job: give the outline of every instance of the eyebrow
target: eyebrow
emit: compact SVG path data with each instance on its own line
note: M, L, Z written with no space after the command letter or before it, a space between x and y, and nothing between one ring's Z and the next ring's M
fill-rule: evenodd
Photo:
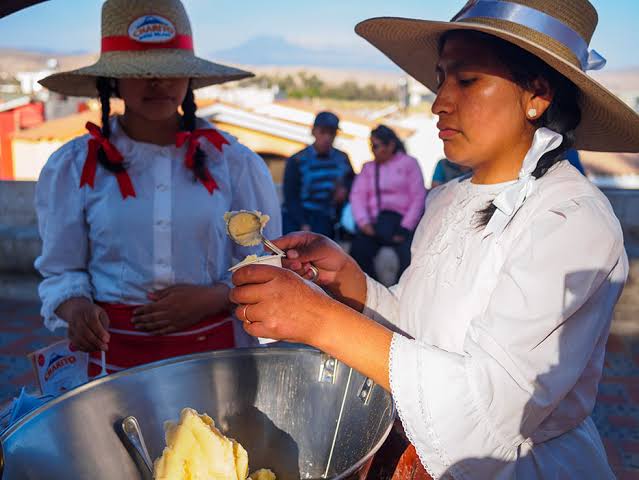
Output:
M448 66L447 71L457 71L466 68L472 68L477 66L471 61L463 60L455 60L449 63ZM437 63L435 71L438 73L444 73L444 69L441 63Z

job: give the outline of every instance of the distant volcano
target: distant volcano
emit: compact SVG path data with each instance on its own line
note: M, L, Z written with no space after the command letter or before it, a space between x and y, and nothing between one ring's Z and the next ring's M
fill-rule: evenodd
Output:
M247 65L297 66L302 65L312 67L326 67L324 68L375 70L393 71L397 68L380 53L370 46L370 52L357 50L341 49L337 47L310 48L295 44L279 36L265 36L254 37L235 47L210 53L210 57L215 60Z

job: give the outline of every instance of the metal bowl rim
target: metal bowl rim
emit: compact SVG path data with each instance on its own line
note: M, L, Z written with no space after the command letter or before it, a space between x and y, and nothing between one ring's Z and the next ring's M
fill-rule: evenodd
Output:
M174 357L167 359L149 363L110 374L104 377L98 379L92 380L58 396L20 418L19 420L0 433L0 441L4 442L7 439L18 429L33 418L48 409L53 407L71 397L78 395L95 386L112 381L141 372L159 367L180 363L186 363L211 357L224 358L238 356L238 353L249 354L240 356L253 356L257 355L262 356L269 352L278 353L287 353L291 354L305 352L310 352L315 355L321 354L320 351L311 347L251 347L249 348L236 348L206 352Z

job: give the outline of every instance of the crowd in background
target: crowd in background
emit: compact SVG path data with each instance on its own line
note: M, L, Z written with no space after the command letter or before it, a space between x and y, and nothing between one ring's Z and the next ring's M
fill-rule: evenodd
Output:
M381 124L371 131L370 146L373 157L356 177L353 171L348 156L333 145L339 129L339 118L331 112L321 112L316 117L312 131L315 142L292 156L287 162L284 179L283 229L285 234L299 230L321 233L335 240L350 240L350 252L367 274L373 278L378 278L374 263L375 258L381 247L391 247L396 253L399 260L397 279L410 263L410 247L414 232L422 216L427 192L421 169L416 159L407 153L403 142L394 130Z

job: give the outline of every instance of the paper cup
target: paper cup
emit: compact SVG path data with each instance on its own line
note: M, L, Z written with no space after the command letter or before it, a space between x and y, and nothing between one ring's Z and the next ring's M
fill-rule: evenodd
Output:
M246 266L251 265L269 265L278 267L282 268L281 256L277 255L264 255L248 261L245 260L237 264L229 269L231 271L235 271ZM278 340L262 337L258 337L258 340L261 345L269 344L277 341Z
M282 268L281 256L277 255L264 255L248 261L246 259L231 267L229 270L233 272L243 267L250 265L269 265L278 267Z

